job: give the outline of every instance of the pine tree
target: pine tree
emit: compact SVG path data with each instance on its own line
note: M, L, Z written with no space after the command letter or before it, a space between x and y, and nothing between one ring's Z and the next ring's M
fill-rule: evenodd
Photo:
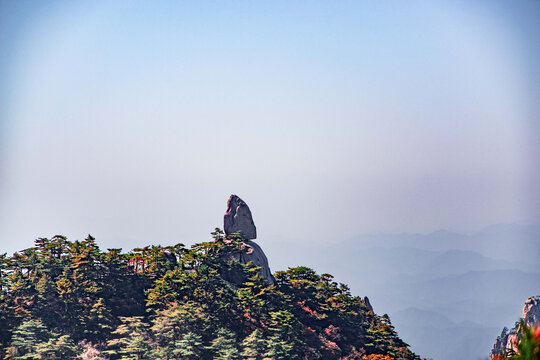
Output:
M267 341L263 338L261 330L256 329L242 341L242 346L243 350L242 355L244 359L249 360L262 360L269 359L266 355L268 348Z
M13 336L10 345L7 350L7 354L6 359L15 360L38 360L59 359L66 360L75 358L77 352L77 348L73 341L66 335L61 336L58 334L48 330L42 322L38 320L31 319L23 322L17 329L13 331Z
M203 344L201 336L191 331L186 333L179 339L174 342L174 347L172 351L173 355L178 359L195 360L200 359L203 352Z
M209 334L213 332L211 328L211 320L199 303L188 301L180 305L174 303L167 309L158 311L152 322L151 330L156 340L161 356L167 358L173 358L179 353L175 350L181 345L188 350L191 346L188 340L197 338L202 339L202 335L206 333ZM185 340L185 336L190 333L193 334Z
M268 341L269 347L268 355L274 359L278 360L295 359L300 358L303 353L305 352L302 333L302 326L295 318L293 314L285 310L281 310L271 313L271 320L269 326L270 337Z
M12 309L9 305L10 298L8 293L9 285L8 279L6 273L8 267L7 260L8 262L7 254L0 254L0 358L2 355L2 350L7 344L9 340L11 333L12 324L14 319L14 315Z
M142 317L126 317L121 318L122 324L111 334L116 335L116 338L108 341L107 344L109 349L106 353L113 356L120 356L120 360L145 360L150 358L152 349L150 335L149 337L148 325L144 322Z
M240 360L240 353L236 345L237 341L235 335L231 331L221 328L216 333L217 337L213 340L208 348L210 351L213 359L218 360Z

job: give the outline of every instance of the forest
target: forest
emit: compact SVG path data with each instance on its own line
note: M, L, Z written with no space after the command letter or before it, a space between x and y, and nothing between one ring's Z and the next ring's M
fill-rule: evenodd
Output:
M212 232L213 239L187 248L182 244L164 247L152 245L126 252L114 247L103 252L90 234L84 241L70 241L63 236L36 239L34 247L17 252L11 256L0 255L0 358L13 360L24 359L75 359L94 360L137 359L333 359L406 360L419 359L398 336L387 315L376 315L367 301L352 295L347 285L335 282L330 274L318 274L308 267L296 267L274 273L276 284L268 284L260 275L258 267L236 261L232 255L241 249L239 236L226 238L220 228Z

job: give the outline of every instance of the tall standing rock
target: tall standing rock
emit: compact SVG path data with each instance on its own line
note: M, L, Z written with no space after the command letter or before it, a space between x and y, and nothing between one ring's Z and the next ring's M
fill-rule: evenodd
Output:
M227 207L227 211L224 216L224 231L226 236L229 236L235 233L239 232L244 240L256 239L256 229L251 212L247 204L240 198L236 195L231 195L228 201Z
M274 284L275 280L270 270L267 258L260 246L251 240L256 238L256 229L251 212L248 206L242 199L235 195L231 195L228 201L227 210L224 216L224 230L226 237L238 232L242 237L241 247L239 252L232 255L232 258L244 264L251 262L256 266L260 267L260 271L261 277L265 279L269 284ZM236 283L235 275L231 273L227 280Z

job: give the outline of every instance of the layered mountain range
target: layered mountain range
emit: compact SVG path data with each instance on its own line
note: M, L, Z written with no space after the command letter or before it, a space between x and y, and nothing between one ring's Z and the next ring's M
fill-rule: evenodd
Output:
M443 230L427 234L410 234L406 233L361 235L347 240L328 240L319 247L309 245L299 239L283 238L280 242L290 250L277 257L270 248L269 256L274 259L274 265L306 263L318 271L332 273L350 286L353 292L368 293L377 312L389 314L401 337L420 355L438 360L478 360L486 357L503 326L513 323L522 314L517 304L538 292L540 281L540 225L497 224L473 233L465 234ZM280 241L273 237L273 242Z

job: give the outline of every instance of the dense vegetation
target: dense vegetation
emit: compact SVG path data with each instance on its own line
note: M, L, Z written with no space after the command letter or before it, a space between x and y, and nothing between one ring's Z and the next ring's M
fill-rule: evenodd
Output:
M347 286L334 282L330 274L319 275L309 268L299 267L275 273L276 285L270 285L261 278L257 266L240 264L231 255L240 249L238 238L224 239L222 232L217 228L213 235L215 241L198 244L189 249L180 244L168 247L150 246L124 253L119 249L100 250L90 235L86 240L72 242L61 236L36 240L35 247L18 252L12 256L0 255L0 358L9 359L235 359L418 359L398 337L387 316L378 316L358 297L352 297ZM231 274L242 281L230 283Z

